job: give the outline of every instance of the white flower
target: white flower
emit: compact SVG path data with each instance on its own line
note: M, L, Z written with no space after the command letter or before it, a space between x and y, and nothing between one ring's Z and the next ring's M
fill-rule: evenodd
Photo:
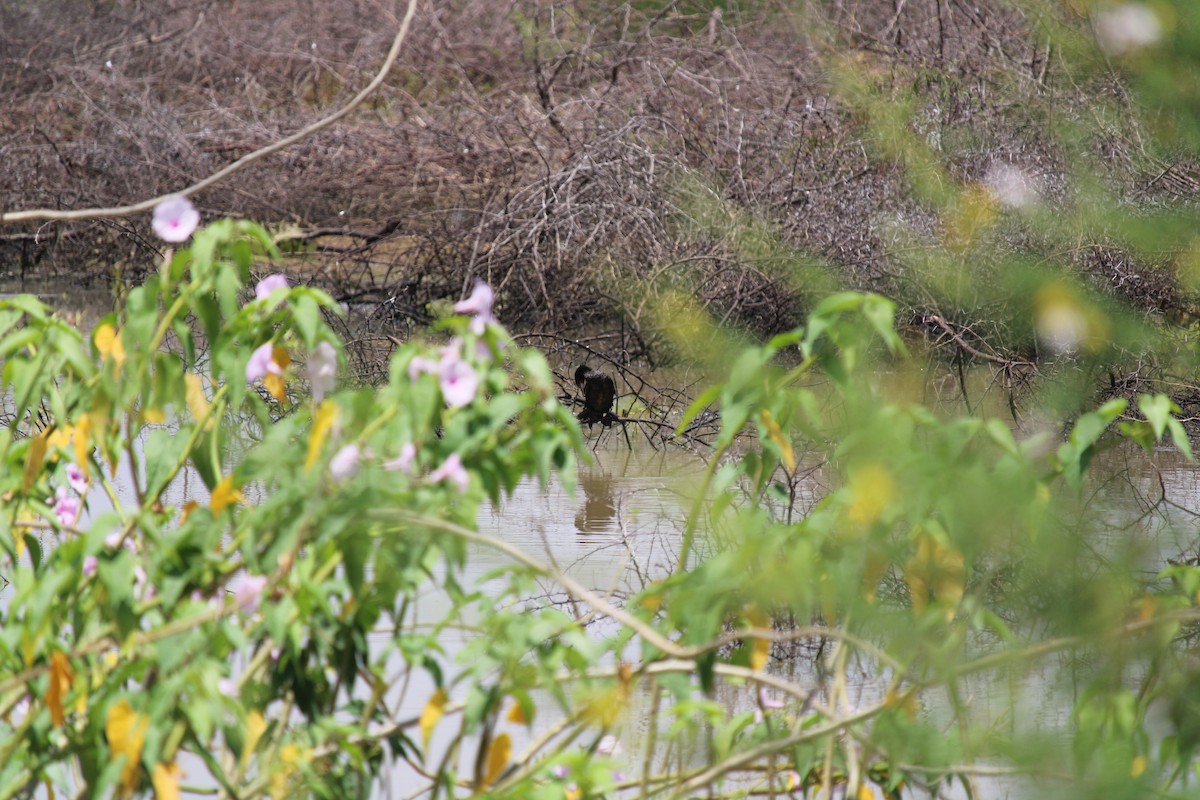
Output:
M615 736L609 734L602 737L596 747L596 752L601 755L616 756L620 755L623 750L621 743Z
M1101 48L1110 55L1119 55L1157 43L1162 37L1162 25L1157 15L1148 7L1140 3L1132 2L1106 7L1097 13L1094 19L1094 28L1097 41Z
M1009 164L993 163L986 172L983 181L983 186L999 204L1010 209L1019 209L1036 203L1039 199L1039 191L1036 181L1021 169Z
M307 376L314 401L321 402L327 393L333 390L335 384L338 364L336 350L330 343L322 341L317 346L309 358L307 365Z
M361 459L361 452L356 444L348 444L339 450L330 461L330 472L336 480L343 481L352 478L358 473Z
M199 213L188 199L180 195L174 195L165 199L156 206L153 212L152 225L154 232L163 240L172 243L178 243L187 240L198 226L200 219Z

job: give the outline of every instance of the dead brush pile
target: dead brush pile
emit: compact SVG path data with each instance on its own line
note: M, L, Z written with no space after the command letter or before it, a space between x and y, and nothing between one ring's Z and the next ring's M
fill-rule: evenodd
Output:
M1064 78L1029 15L1000 0L837 0L805 4L743 2L721 12L708 3L454 2L424 5L385 88L351 118L196 197L205 216L249 216L277 226L296 273L347 301L367 342L428 322L431 301L461 296L478 277L497 287L502 317L514 330L593 334L596 347L625 358L669 356L662 308L706 308L714 317L762 334L796 325L810 296L838 285L883 291L900 300L913 321L950 318L968 345L1016 353L1029 345L990 317L990 297L947 299L929 287L914 252L945 233L945 219L914 186L912 171L847 87L847 75L867 86L874 103L904 109L904 135L939 155L948 179L981 182L994 165L1015 165L1051 198L1067 199L1063 152L1046 133L1045 111L1080 115L1091 91L1121 91L1112 79L1080 85ZM0 1L0 93L11 111L0 120L0 208L74 208L118 204L178 188L336 109L368 80L390 42L396 19L374 2L64 2L37 4ZM157 255L144 219L0 229L0 265L9 277L138 275ZM1133 146L1136 132L1113 125L1094 134L1110 180L1159 203L1188 199L1197 184L1187 165L1168 165L1170 180L1150 180L1159 166ZM1149 265L1139 265L1137 280L1114 281L1114 265L1128 261L1096 245L1068 257L1106 291L1130 294L1151 311L1186 307L1185 299ZM1027 232L1013 228L990 245L1037 249Z

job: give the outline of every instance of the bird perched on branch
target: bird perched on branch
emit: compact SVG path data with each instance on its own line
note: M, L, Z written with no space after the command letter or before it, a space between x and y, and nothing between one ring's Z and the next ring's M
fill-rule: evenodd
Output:
M612 411L616 395L616 388L612 377L605 373L592 369L584 363L578 367L575 373L575 384L583 396L584 410L579 413L577 418L582 423L587 423L590 427L598 421L608 428L615 418Z

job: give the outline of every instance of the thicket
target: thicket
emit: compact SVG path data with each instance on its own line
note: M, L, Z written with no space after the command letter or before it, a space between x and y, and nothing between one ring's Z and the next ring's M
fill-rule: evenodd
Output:
M576 334L588 328L598 346L625 363L674 359L659 301L678 290L692 295L712 314L765 336L791 328L832 287L878 291L898 301L901 326L968 364L994 363L1021 379L1043 354L1022 319L1030 283L1010 278L1029 264L1050 268L1096 301L1124 307L1175 343L1196 312L1188 223L1197 173L1183 108L1162 112L1161 92L1186 98L1189 11L1166 3L1175 76L1138 53L1115 55L1095 46L1093 2L828 0L806 3L438 3L422 10L386 86L353 118L251 168L237 186L203 191L196 200L208 217L231 215L268 222L297 273L354 306L367 333L401 335L433 319L427 303L459 296L479 277L496 286L513 330ZM129 2L0 5L0 92L11 111L0 124L0 208L108 206L176 188L334 109L363 84L386 48L389 13L373 3L144 4ZM134 277L154 268L156 248L136 220L8 227L0 238L6 271L29 281L55 274ZM1118 393L1146 378L1173 380L1143 341L1124 342L1090 381ZM1157 234L1137 237L1106 212L1116 206ZM946 271L970 273L968 292L946 287ZM1040 205L1022 215L995 211L1028 199Z

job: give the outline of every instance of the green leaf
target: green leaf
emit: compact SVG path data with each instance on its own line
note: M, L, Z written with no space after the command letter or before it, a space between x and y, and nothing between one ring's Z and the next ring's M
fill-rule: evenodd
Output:
M293 320L304 344L310 350L316 346L318 330L321 322L320 306L311 294L301 289L293 290L291 304Z

